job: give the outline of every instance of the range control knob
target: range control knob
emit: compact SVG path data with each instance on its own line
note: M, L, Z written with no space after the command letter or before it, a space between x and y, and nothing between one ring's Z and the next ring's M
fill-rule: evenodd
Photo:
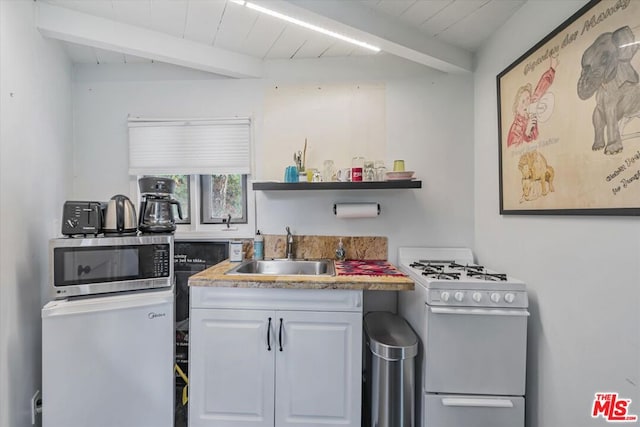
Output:
M460 291L457 291L454 295L455 300L459 302L462 302L464 298L464 293Z
M504 297L504 299L508 304L513 303L515 299L515 295L512 293L506 293Z
M442 291L440 295L441 299L443 302L447 302L449 300L450 296L449 292L445 291Z
M475 292L474 294L473 292L472 298L475 302L480 303L482 299L482 294L479 292Z
M497 303L499 302L501 298L499 293L492 293L490 296L491 301L495 303Z

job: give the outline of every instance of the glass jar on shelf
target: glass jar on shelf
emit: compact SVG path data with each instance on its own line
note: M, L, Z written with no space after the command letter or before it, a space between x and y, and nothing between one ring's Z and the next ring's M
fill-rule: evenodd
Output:
M374 161L370 160L368 160L364 162L363 171L363 181L375 181L376 179L376 174L374 165Z
M385 164L383 160L376 160L374 164L375 171L376 181L385 181L386 177L386 168Z

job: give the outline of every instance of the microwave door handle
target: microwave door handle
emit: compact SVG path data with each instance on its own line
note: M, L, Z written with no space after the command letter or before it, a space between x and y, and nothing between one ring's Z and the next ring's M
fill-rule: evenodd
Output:
M491 399L465 398L442 398L441 401L443 406L452 407L478 407L501 408L513 408L514 406L513 402L509 399L497 399L499 398Z
M505 316L526 317L530 315L528 311L524 309L519 310L497 309L464 308L455 308L433 307L429 307L432 313L437 314L473 315Z

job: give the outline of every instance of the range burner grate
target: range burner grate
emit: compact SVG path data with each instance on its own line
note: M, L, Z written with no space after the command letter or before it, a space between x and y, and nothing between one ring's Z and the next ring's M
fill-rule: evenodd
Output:
M456 262L453 260L419 260L418 263L427 264L440 264L444 265Z
M413 269L421 270L423 276L431 279L452 280L457 280L461 281L465 279L483 280L497 282L504 281L508 281L507 275L502 273L497 273L489 271L482 265L452 260L425 260L421 259L418 261L412 262L408 265Z
M472 264L464 264L466 265L459 264L455 262L453 262L448 265L449 268L457 270L463 270L469 272L482 272L485 270L484 266Z
M507 275L503 273L493 273L474 271L467 271L468 276L482 279L490 281L507 281Z
M444 270L444 264L437 264L432 261L422 261L418 262L410 263L410 267L420 269L426 271L440 271L440 272Z
M431 278L443 280L459 280L460 278L460 273L456 272L450 272L430 271L426 271L426 270L421 273L425 276Z

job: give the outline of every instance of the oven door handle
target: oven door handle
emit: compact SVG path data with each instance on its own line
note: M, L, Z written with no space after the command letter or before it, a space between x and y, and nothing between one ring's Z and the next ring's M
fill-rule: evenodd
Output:
M445 314L468 315L482 315L526 317L530 315L528 311L524 309L520 310L494 309L465 308L456 308L434 307L429 307L432 313L437 314Z
M442 398L441 400L443 406L454 407L479 407L502 408L513 408L514 406L513 402L509 399L488 399L466 398Z

